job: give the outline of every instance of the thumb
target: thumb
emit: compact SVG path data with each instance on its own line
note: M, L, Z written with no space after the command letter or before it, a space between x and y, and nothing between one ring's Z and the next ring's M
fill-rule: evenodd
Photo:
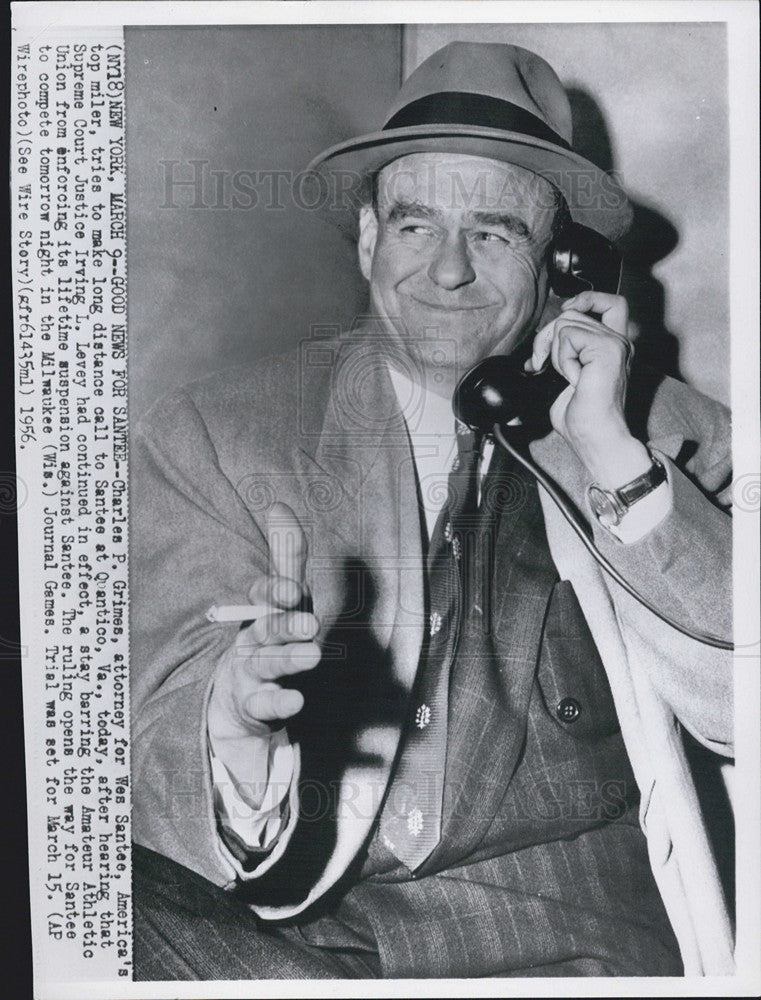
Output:
M303 588L305 584L307 548L307 539L295 514L287 504L276 501L267 512L267 538L271 561L270 574L285 577L294 580Z

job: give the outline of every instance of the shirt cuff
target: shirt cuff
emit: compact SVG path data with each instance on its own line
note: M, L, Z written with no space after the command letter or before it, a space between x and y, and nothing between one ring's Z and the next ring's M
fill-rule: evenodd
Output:
M267 752L268 758L266 785L259 808L252 807L241 795L238 784L221 758L215 754L213 744L209 738L209 749L215 809L225 845L236 860L242 864L252 855L265 853L271 850L289 820L288 794L294 777L294 751L284 728L267 737L252 737L251 768L252 776L254 771L253 760L255 753Z
M631 544L641 540L661 522L670 512L673 505L671 484L668 479L649 494L636 502L623 516L618 525L607 527L610 532L622 542L626 544Z

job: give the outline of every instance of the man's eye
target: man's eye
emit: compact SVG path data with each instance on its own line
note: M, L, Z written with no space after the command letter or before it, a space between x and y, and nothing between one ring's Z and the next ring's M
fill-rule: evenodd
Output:
M430 227L423 224L406 224L401 228L401 232L416 235L426 235L431 233L432 231Z
M507 237L493 232L485 231L479 231L474 234L474 237L477 242L494 243L500 243L507 244L510 242Z

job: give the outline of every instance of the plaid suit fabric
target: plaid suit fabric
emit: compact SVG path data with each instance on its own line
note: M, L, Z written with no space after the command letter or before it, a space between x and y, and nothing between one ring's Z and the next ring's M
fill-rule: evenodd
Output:
M570 583L560 581L549 554L535 481L501 452L495 452L469 546L474 557L467 612L451 673L445 790L441 840L428 859L413 874L375 836L371 842L359 881L331 914L301 924L302 934L314 945L362 940L379 953L383 976L610 975L679 975L682 970L678 948L649 867L645 839L636 819L639 797L620 732L605 672ZM579 713L565 722L560 704L574 700Z

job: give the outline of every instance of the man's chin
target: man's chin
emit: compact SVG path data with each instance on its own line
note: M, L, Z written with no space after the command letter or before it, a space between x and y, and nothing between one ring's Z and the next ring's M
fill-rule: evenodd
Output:
M470 305L451 306L420 300L410 296L403 296L401 314L410 330L429 329L433 326L440 325L451 329L458 327L480 327L495 320L504 307L504 303L478 303Z
M407 336L417 340L452 339L459 343L469 342L474 338L481 340L491 337L499 311L499 307L483 307L476 309L450 309L422 307L404 311L402 315L403 328Z
M521 326L516 330L509 327L507 334L498 322L498 309L479 309L481 310L438 311L407 313L402 315L398 333L407 344L406 350L412 354L429 356L432 352L443 351L456 359L472 358L470 367L482 358L494 353L508 353L531 332Z

